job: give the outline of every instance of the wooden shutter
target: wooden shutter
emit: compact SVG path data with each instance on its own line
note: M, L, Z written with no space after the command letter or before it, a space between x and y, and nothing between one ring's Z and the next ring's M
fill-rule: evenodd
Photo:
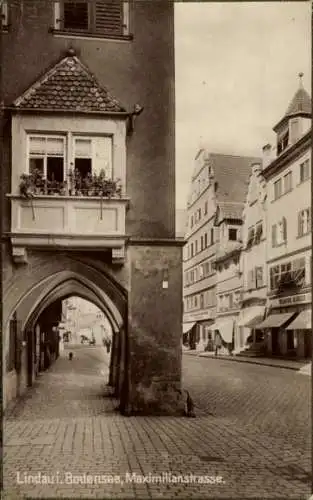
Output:
M277 226L276 224L272 226L272 247L275 247L277 244Z
M282 220L283 230L283 241L286 242L287 240L287 221L285 217L284 216Z
M123 35L123 8L121 0L104 0L102 1L95 1L95 31L98 33L118 34Z

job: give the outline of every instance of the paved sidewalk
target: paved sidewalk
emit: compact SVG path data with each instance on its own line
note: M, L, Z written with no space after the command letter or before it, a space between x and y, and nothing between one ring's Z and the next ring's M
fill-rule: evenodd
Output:
M288 360L275 358L257 357L241 356L219 355L215 356L215 354L210 352L204 352L193 350L183 350L183 354L195 356L204 357L212 359L216 359L229 361L249 363L268 366L288 369L295 370L299 370L305 366L309 362L301 360Z
M282 442L277 448L277 437L264 436L246 425L236 422L229 416L214 417L202 411L197 411L198 417L194 419L174 417L122 417L115 409L117 401L111 398L106 384L109 359L102 349L87 347L76 351L72 363L66 358L66 350L49 371L42 374L23 400L14 406L7 414L4 421L4 448L3 459L4 493L3 498L13 500L26 497L35 498L187 498L276 498L300 500L308 497L310 493L310 450Z

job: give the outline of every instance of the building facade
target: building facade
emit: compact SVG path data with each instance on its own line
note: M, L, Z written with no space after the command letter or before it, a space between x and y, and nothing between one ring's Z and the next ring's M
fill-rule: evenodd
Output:
M227 203L232 202L242 204L245 196L251 164L256 158L217 154L201 149L195 159L195 165L191 183L191 189L187 209L187 230L183 258L183 287L184 313L183 322L184 340L193 348L214 350L214 332L211 328L217 316L216 309L217 282L216 261L217 241L219 237L220 228L216 218L218 207L225 211ZM232 234L237 228L237 219L231 221L235 224L229 226Z
M311 310L312 306L311 293L311 186L311 98L303 87L300 73L300 85L284 116L274 128L277 137L276 156L263 170L262 174L267 184L267 211L266 248L268 295L268 316L258 327L264 329L267 350L271 355L310 357L312 348L311 333Z
M252 164L247 196L243 212L242 241L243 242L241 255L240 270L243 285L240 313L237 325L238 326L235 347L236 351L242 351L248 345L253 344L256 349L258 345L262 351L262 345L263 335L261 330L256 330L254 327L263 320L266 313L267 293L266 238L267 230L266 226L267 220L266 216L267 188L262 169L262 163Z
M54 326L62 317L61 301L72 295L91 301L106 314L114 331L110 379L124 413L175 413L180 404L177 398L181 375L181 244L175 238L174 29L174 6L169 2L134 2L25 0L21 2L5 0L2 4L2 101L4 105L1 120L3 147L2 163L3 251L3 360L4 406L34 382L38 360L36 347L42 326L50 344L57 344ZM48 314L53 304L58 311ZM155 210L155 199L162 201Z
M216 287L217 305L217 309L216 320L212 328L220 338L221 352L225 351L232 352L237 348L238 329L237 324L241 301L242 293L242 276L240 270L240 261L242 245L242 212L245 204L239 202L221 202L217 209L215 225L218 229L218 238L216 254L216 271L217 283Z

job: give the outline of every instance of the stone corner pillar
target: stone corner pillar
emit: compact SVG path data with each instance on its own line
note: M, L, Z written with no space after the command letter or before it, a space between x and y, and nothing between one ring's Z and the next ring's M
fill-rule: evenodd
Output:
M129 247L131 267L131 287L129 296L128 317L128 351L129 355L128 366L128 401L126 413L138 414L173 415L182 413L184 405L180 391L181 387L182 337L182 247L173 239L173 243L152 245L147 244L133 245Z

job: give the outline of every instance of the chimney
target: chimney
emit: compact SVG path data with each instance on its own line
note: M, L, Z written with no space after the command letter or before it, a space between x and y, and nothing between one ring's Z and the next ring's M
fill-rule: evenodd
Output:
M262 172L262 163L260 162L255 162L251 164L251 169L253 174L257 174Z
M271 144L266 144L262 149L262 164L263 170L271 163L274 158L273 157L273 152Z

